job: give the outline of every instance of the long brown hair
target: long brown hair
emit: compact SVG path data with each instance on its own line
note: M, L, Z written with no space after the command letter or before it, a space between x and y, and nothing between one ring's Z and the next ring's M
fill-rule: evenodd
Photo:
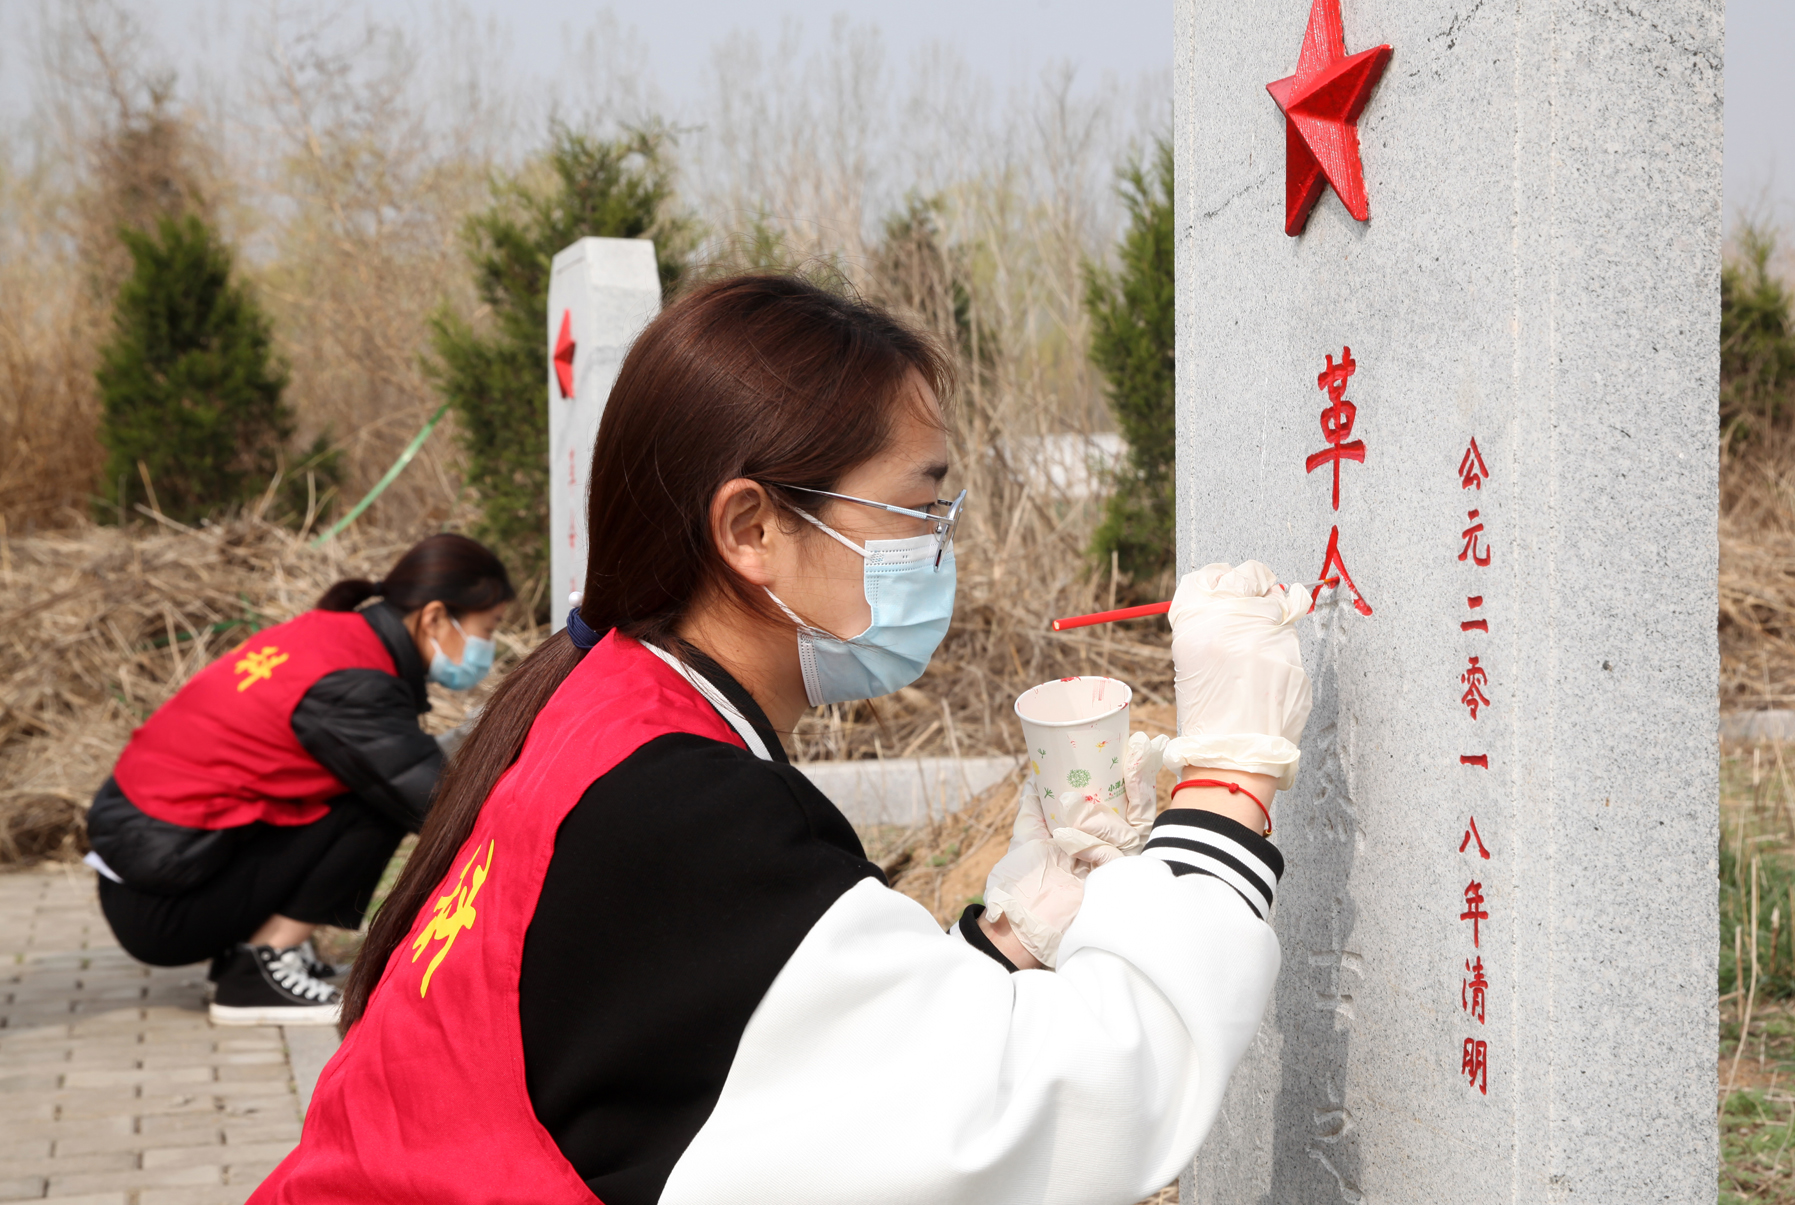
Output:
M674 643L676 628L694 601L716 592L761 612L768 603L728 568L710 533L710 506L717 489L736 477L824 491L886 447L917 372L946 400L953 384L950 363L930 339L882 310L789 276L749 275L714 281L690 292L652 321L631 347L607 402L595 444L588 507L589 556L580 615L596 632L611 629L664 648ZM443 776L416 849L373 923L345 990L341 1027L345 1032L362 1015L385 966L446 874L497 780L515 761L537 715L583 655L562 631L551 637L505 678Z

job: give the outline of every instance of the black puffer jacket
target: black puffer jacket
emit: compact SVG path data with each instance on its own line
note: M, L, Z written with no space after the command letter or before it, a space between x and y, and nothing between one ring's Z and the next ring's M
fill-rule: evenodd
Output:
M397 676L371 669L344 669L324 676L308 691L292 715L291 723L299 744L366 804L411 833L420 830L445 759L437 740L421 731L416 718L431 708L425 686L427 670L397 609L383 602L362 612L395 661Z
M445 759L437 740L421 731L417 717L430 708L425 686L426 669L398 609L382 602L361 612L394 660L397 676L373 669L344 669L323 676L310 688L292 714L291 725L300 745L363 803L398 827L416 833L421 827ZM141 890L179 895L203 883L228 863L243 829L205 830L168 823L141 812L109 777L96 795L87 819L90 844L113 872L130 885Z

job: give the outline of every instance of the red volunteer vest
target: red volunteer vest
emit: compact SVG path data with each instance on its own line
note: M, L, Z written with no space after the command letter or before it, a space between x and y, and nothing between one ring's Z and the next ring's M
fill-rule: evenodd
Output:
M445 878L388 963L368 1007L320 1076L299 1145L250 1198L253 1205L332 1201L429 1201L432 1205L563 1202L589 1204L597 1200L538 1120L527 1093L519 1012L519 986L523 948L561 822L593 782L647 742L668 733L690 733L744 747L742 740L684 678L637 642L612 632L584 657L537 716L516 763L500 778Z
M202 829L231 828L258 821L287 826L310 824L328 812L325 800L348 789L304 750L291 728L291 716L306 692L326 674L354 667L397 674L392 656L366 619L357 613L312 611L259 632L196 675L134 732L113 773L126 797L143 812L167 822Z

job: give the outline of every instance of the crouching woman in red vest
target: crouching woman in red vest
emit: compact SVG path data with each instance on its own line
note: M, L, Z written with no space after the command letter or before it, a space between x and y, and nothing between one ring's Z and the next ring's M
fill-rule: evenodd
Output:
M169 967L209 959L216 992L210 1015L217 1024L335 1024L341 1006L334 968L317 960L309 937L319 924L355 929L399 840L422 824L444 763L443 748L417 724L428 707L426 679L464 690L478 682L492 662L492 634L513 591L502 563L485 547L457 534L429 536L406 553L379 584L350 579L331 586L312 611L266 629L200 672L138 728L90 807L88 830L103 912L121 945L140 961Z
M1090 807L1047 834L1037 804L1019 816L1000 920L971 909L945 934L924 907L889 888L843 816L785 757L781 744L808 706L881 696L918 678L948 628L956 586L952 535L965 495L944 503L946 363L928 340L878 310L785 277L748 277L705 284L669 307L633 343L606 404L592 459L585 589L567 624L504 681L450 768L416 851L373 925L345 992L345 1041L319 1079L299 1145L251 1199L256 1202L878 1203L1130 1202L1167 1183L1192 1156L1258 1023L1278 967L1278 944L1263 919L1281 866L1251 804L1217 788L1191 788L1155 823L1149 784L1128 815ZM1234 599L1225 640L1196 644L1269 715L1280 698L1306 716L1308 686L1270 596ZM1274 776L1235 773L1269 803ZM1070 872L1060 834L1087 860L1088 877ZM1258 661L1271 645L1283 676L1268 681ZM1213 678L1198 711L1230 689Z

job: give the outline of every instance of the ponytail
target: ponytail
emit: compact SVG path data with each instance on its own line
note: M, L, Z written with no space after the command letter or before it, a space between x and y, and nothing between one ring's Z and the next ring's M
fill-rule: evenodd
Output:
M316 609L334 612L347 612L355 610L368 600L383 593L383 583L371 582L365 579L347 579L334 582L316 602Z
M444 771L417 845L391 892L376 913L344 989L339 1029L344 1035L360 1017L389 960L436 889L452 868L453 860L470 833L489 794L505 771L516 761L537 715L584 656L563 630L550 637L505 677Z

